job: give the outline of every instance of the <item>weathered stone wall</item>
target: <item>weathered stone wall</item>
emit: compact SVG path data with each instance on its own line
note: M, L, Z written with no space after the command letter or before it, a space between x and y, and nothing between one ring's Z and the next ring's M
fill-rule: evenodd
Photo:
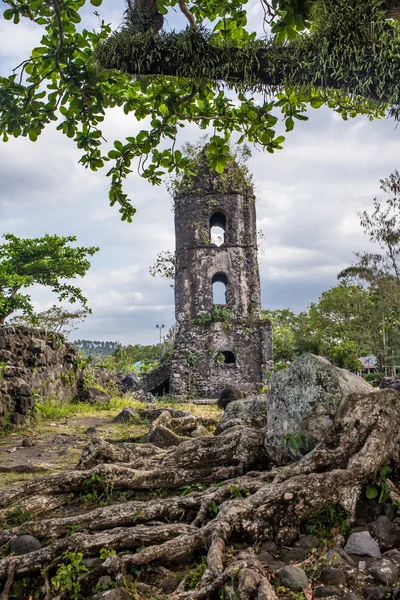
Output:
M76 394L77 386L77 373L79 374L79 358L78 350L66 342L61 335L22 326L12 327L0 327L0 429L4 427L6 423L22 424L36 402L56 395L59 399L72 397Z
M185 192L175 195L176 262L175 267L175 297L176 319L178 326L171 366L170 391L178 395L194 394L205 397L216 397L226 385L234 385L246 390L256 391L261 389L265 382L266 376L273 368L271 323L260 320L261 298L258 262L255 199L251 186L241 179L239 166L231 165L228 180L224 182L215 172L209 169L207 161L201 159L200 169L194 179L185 181ZM226 303L214 304L213 284L222 283L225 288ZM219 227L223 234L220 245L216 245L212 236L212 227ZM220 360L223 353L229 354L229 360Z
M234 192L230 194L209 193L205 194L192 194L175 198L176 262L176 274L175 299L176 319L178 323L191 318L209 314L213 304L212 277L220 272L227 276L227 307L235 318L258 315L260 310L260 290L257 254L257 246L255 200L253 196L242 193ZM224 215L226 219L225 240L220 247L210 241L210 219L216 212Z
M207 325L182 325L179 332L179 344L176 345L171 366L170 390L173 394L180 395L191 394L202 397L217 397L225 386L236 386L243 390L250 391L260 391L264 384L266 375L273 370L273 362L270 348L271 344L271 327L269 322L258 320L254 322L232 320L226 323L218 322ZM231 363L222 362L223 352L231 352L236 360Z

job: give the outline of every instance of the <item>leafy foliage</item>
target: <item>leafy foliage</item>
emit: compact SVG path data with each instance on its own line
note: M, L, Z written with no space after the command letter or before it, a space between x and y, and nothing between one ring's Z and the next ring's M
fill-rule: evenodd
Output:
M382 116L388 104L396 116L400 99L397 79L400 56L399 29L397 23L385 19L385 0L273 0L265 2L265 21L272 24L272 40L256 40L256 33L247 31L246 1L196 0L184 8L191 27L181 33L160 31L164 15L183 3L178 0L158 0L155 18L147 20L134 4L123 25L113 34L109 25L101 20L97 31L89 31L80 24L85 0L62 0L24 2L5 0L7 7L2 16L17 25L26 18L43 30L41 43L9 76L0 78L0 134L6 142L10 136L25 136L34 142L46 126L55 121L60 132L72 139L82 153L80 163L96 172L112 161L107 174L111 183L109 193L110 204L118 206L123 220L131 221L135 210L123 187L124 180L132 171L132 162L138 159L141 176L158 185L166 172L191 175L194 163L175 146L179 131L186 123L195 123L203 130L209 127L213 130L207 149L207 159L216 172L222 173L229 163L229 138L238 134L240 143L248 139L271 153L281 148L285 138L276 131L277 120L282 116L289 133L297 120L306 120L305 111L325 104L347 118L363 112L372 118ZM102 124L107 110L117 107L138 120L149 118L150 125L122 141L117 139L108 153L103 150ZM91 0L92 5L99 7L102 0ZM211 23L212 30L205 31L204 23Z
M46 235L41 238L19 238L12 234L4 234L5 243L0 245L0 324L4 323L4 319L19 309L35 323L37 318L34 313L32 303L29 295L21 293L21 289L28 288L36 283L49 287L57 294L60 301L67 300L72 303L78 301L90 312L87 308L87 301L79 288L65 282L65 280L74 279L78 276L83 277L91 266L87 256L92 256L100 249L96 247L73 247L69 245L77 240L75 236L61 237L54 235Z
M78 577L84 572L89 571L82 563L83 557L82 553L66 552L63 557L63 562L60 563L58 567L55 575L51 580L51 582L56 589L60 590L63 597L72 599L73 600L79 600L82 598L81 591L81 587Z
M385 502L388 499L390 490L389 485L387 480L392 470L389 465L385 465L380 469L376 478L376 482L367 486L366 491L366 498L371 499L378 497L378 502L381 503Z

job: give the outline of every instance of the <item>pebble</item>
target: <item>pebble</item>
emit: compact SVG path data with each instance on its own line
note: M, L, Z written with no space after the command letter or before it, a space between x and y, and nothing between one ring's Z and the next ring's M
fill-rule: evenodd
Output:
M36 538L30 535L24 535L13 538L10 543L10 549L12 554L17 555L23 555L41 549L41 545L40 541Z
M342 595L340 590L337 588L333 586L322 586L324 587L319 587L314 590L314 598L320 598L339 597Z
M279 578L282 584L286 587L293 591L298 592L302 591L309 583L308 577L307 576L303 569L293 566L287 566L280 569L279 574Z
M320 579L321 583L328 586L343 585L346 580L346 574L339 569L332 567L325 567L321 570Z
M286 550L281 551L281 560L286 563L295 562L303 562L309 556L309 552L302 548L297 547Z

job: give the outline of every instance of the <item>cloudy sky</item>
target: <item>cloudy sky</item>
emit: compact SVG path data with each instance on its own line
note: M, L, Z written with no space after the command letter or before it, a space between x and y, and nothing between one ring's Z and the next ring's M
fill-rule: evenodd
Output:
M35 238L45 234L76 235L80 245L97 245L102 249L92 260L92 268L81 284L94 312L72 337L101 340L118 340L123 343L157 343L156 324L172 325L174 320L173 292L168 281L151 277L149 270L159 251L174 248L174 225L170 199L165 186L154 188L134 172L125 185L138 211L132 224L120 222L118 210L108 205L107 179L104 172L93 173L77 165L80 155L72 142L50 127L35 144L23 138L0 144L0 232ZM358 211L371 208L374 196L379 195L379 180L400 166L400 129L396 130L394 122L386 119L372 122L362 117L346 122L326 108L310 112L308 122L298 122L294 130L288 134L283 150L271 155L254 149L249 165L256 183L258 224L264 235L261 244L260 267L263 307L301 310L317 299L321 291L335 285L337 273L352 261L353 252L365 248L368 243L359 224ZM16 26L0 18L0 75L8 75L40 39L40 31L29 23ZM107 140L122 139L144 127L117 109L107 115L104 130ZM123 8L123 1L105 0L99 11L105 20L118 26ZM45 290L35 286L31 294L36 308L42 310L52 305L55 298ZM187 126L179 142L197 139L201 132L194 126ZM251 23L260 23L259 3L251 3ZM85 27L96 27L96 20L89 6L85 14ZM168 17L169 27L181 25L173 15Z

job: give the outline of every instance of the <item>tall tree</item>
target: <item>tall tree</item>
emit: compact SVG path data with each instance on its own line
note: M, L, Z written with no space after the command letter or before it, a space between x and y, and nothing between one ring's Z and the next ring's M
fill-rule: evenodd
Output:
M374 117L383 115L387 109L396 119L399 114L400 96L398 77L400 63L399 0L263 0L265 24L272 26L272 38L256 39L256 33L247 30L247 1L203 0L129 0L123 26L113 33L108 25L101 21L97 32L91 32L79 25L85 0L58 0L26 2L3 0L8 6L3 17L17 24L26 18L44 30L41 42L10 76L0 78L0 133L5 141L11 136L28 136L34 142L48 123L58 121L58 129L73 140L82 152L81 163L95 171L109 161L113 161L107 175L111 178L110 205L119 204L123 219L131 220L135 210L122 187L124 179L131 171L133 159L139 158L139 172L157 185L166 171L190 172L194 164L175 147L178 132L185 123L196 123L202 130L211 125L214 132L207 150L208 158L217 170L223 169L229 153L227 141L233 133L239 133L241 142L246 139L272 152L282 147L284 137L276 134L275 125L282 114L289 133L298 119L304 120L307 107L317 108L325 104L346 118L362 112ZM105 110L117 106L140 120L149 116L151 126L114 143L114 148L105 155L102 150L102 124ZM164 15L179 6L190 26L180 33L163 31ZM94 6L99 7L102 0L90 0ZM206 31L203 24L210 22L213 29Z
M19 238L12 234L4 234L5 243L0 244L0 325L4 323L5 319L19 309L24 314L33 316L34 312L30 296L21 291L36 283L48 287L57 294L60 301L67 300L72 303L80 302L84 308L88 308L86 299L79 288L64 281L84 276L90 267L90 263L87 256L92 256L100 249L96 247L74 247L70 245L76 241L76 236L60 237L56 235L46 235L41 238Z

